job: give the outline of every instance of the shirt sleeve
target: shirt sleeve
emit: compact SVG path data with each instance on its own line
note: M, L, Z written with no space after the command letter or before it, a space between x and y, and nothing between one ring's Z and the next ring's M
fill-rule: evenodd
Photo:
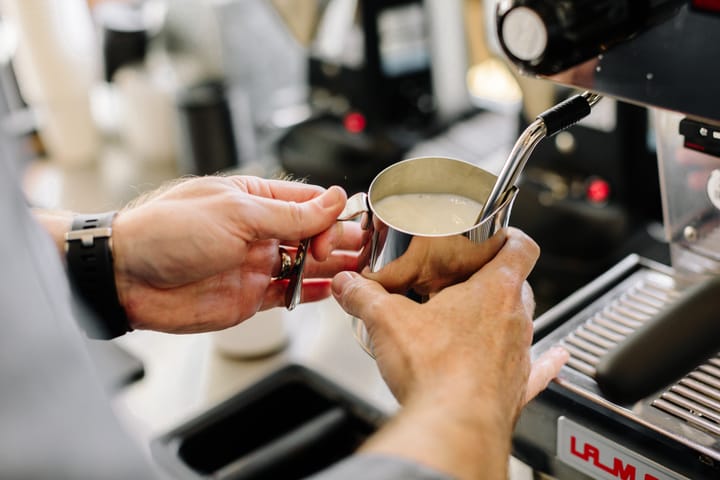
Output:
M308 480L364 480L368 479L379 480L451 480L455 478L420 464L403 458L376 454L356 454L309 478Z

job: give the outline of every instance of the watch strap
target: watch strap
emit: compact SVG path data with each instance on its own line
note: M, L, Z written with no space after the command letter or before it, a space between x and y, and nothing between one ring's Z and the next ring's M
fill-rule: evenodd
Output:
M88 336L106 339L114 338L132 330L129 324L125 310L119 302L115 280L112 252L112 222L117 212L108 212L99 214L77 215L73 218L72 230L66 233L66 254L69 276L74 289L96 315L98 329L87 332Z

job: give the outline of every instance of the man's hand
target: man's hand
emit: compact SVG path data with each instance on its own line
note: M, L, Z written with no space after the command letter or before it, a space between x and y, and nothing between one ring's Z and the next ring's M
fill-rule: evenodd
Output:
M356 269L356 253L332 251L336 249L353 250L360 247L361 231L353 226L335 222L347 199L341 188L326 189L300 183L239 176L227 177L206 177L189 180L154 194L137 206L121 211L113 225L113 250L119 298L127 312L133 327L171 332L195 332L222 329L236 324L260 310L282 305L287 281L272 279L280 273L279 245L296 246L301 239L312 237L311 255L307 260L302 302L318 300L329 295L329 279L338 271Z
M496 255L506 240L506 229L501 229L490 238L481 243L477 243L462 235L456 235L444 237L430 237L416 236L412 238L406 251L398 258L389 263L376 272L371 272L368 267L363 270L362 275L381 284L386 291L393 293L405 293L411 289L419 295L428 296L446 287L466 280Z
M415 303L403 296L390 294L378 283L355 274L344 272L336 276L333 282L333 294L346 311L364 321L369 332L380 371L404 409L385 431L367 445L367 450L407 456L463 478L501 478L505 475L512 429L522 406L554 377L568 357L566 351L554 350L531 370L529 353L532 337L533 296L526 279L540 254L537 245L521 231L510 228L506 241L495 257L465 282L443 289L424 304Z

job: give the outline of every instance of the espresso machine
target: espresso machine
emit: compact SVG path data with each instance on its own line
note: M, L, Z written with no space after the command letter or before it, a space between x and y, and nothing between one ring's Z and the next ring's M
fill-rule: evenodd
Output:
M496 10L497 35L504 54L526 75L541 77L556 84L591 91L649 109L657 148L664 232L671 256L666 264L634 252L537 318L532 356L536 358L554 345L561 344L572 354L569 361L546 391L528 405L518 421L513 440L513 454L533 468L536 478L649 480L654 479L720 479L720 250L720 64L720 0L673 1L598 0L500 0Z
M457 36L463 39L461 2L424 0L329 0L320 3L318 17L308 46L307 77L309 88L308 103L312 112L309 118L291 127L277 144L277 155L285 171L321 185L341 185L349 192L364 191L377 173L387 166L403 159L406 152L420 141L439 132L450 122L472 110L465 83L466 56L464 43L452 41ZM439 12L451 16L450 23L456 32L442 31ZM445 85L447 78L459 79L459 84ZM458 60L456 64L444 65L448 58ZM456 12L458 23L453 23L452 12Z

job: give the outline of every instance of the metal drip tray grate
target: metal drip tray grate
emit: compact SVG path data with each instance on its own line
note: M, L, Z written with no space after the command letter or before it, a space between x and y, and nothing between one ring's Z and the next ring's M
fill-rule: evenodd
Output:
M590 377L594 377L596 365L605 354L641 325L663 310L679 296L670 277L647 271L638 281L600 310L563 339L562 343L571 355L567 366ZM704 430L720 436L720 354L689 374L652 402L652 406Z
M647 271L636 280L626 291L622 292L602 309L596 312L583 324L563 339L563 344L571 354L568 366L590 377L594 377L596 365L603 356L636 329L661 311L680 295L674 288L674 283L669 276Z
M699 367L673 386L651 404L655 407L684 420L694 426L720 436L720 354Z
M663 392L631 405L618 405L604 398L594 379L596 368L603 356L638 328L661 312L680 297L681 292L670 268L642 260L629 273L626 266L621 267L627 272L605 281L605 287L598 292L593 291L593 299L533 347L533 355L537 356L559 342L569 351L571 357L556 381L560 386L616 414L631 420L704 453L720 462L720 354L700 366Z

